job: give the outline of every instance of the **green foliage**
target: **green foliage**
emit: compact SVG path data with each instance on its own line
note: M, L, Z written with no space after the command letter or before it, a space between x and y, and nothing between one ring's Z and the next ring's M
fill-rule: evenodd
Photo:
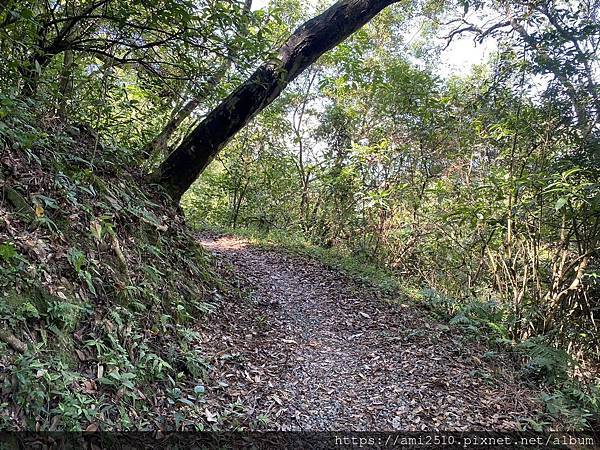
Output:
M208 366L198 346L199 338L183 325L211 311L212 293L217 283L210 269L207 255L199 248L165 199L143 186L139 172L127 168L132 153L102 142L102 158L98 155L93 132L66 124L43 124L43 114L24 102L15 101L0 128L0 144L5 158L0 166L0 190L18 193L0 203L0 215L10 226L0 230L0 320L17 338L30 344L26 354L14 354L3 345L2 363L9 374L2 378L2 393L12 393L9 405L0 415L4 429L33 428L79 431L90 425L106 429L152 429L158 413L155 406L169 389L181 389L184 410L166 417L166 422L193 429L203 415L203 401L192 389L206 375Z
M592 424L597 423L598 417L600 413L600 390L598 384L591 384L584 386L578 383L569 382L565 382L550 393L544 394L542 398L549 414L555 417L560 417L565 423L565 427L569 429L579 430L589 428L594 428Z
M0 257L6 262L11 262L13 258L17 255L17 252L15 248L12 244L8 243L4 243L0 245Z
M568 427L581 428L598 416L598 388L591 383L600 360L597 326L600 294L600 173L597 88L598 6L580 1L567 4L514 2L508 16L486 31L476 24L463 30L496 37L499 49L489 61L455 77L440 76L437 45L441 23L468 25L470 11L503 18L507 11L491 3L422 1L395 5L320 59L231 141L182 201L188 220L198 227L217 226L247 235L263 246L278 246L312 257L377 287L393 298L414 297L433 314L474 336L483 335L511 347L523 364L522 376L554 385L546 400L549 412L567 417ZM2 381L29 423L74 430L96 422L123 429L153 428L152 392L177 410L171 418L176 428L192 428L203 401L204 386L197 383L210 369L197 346L199 339L189 327L198 317L214 311L213 280L207 255L196 246L174 209L144 181L145 172L158 162L165 149L149 153L149 144L194 101L200 105L185 113L164 144L176 144L195 122L253 70L257 60L268 60L284 36L313 13L312 6L293 0L276 0L260 11L246 11L242 1L151 0L52 2L7 0L0 11L0 173L0 317L19 338L32 343L30 351L1 361L12 373ZM237 420L240 405L233 405L230 415L214 421ZM0 415L0 423L15 426L16 415ZM261 415L255 426L267 427L271 418Z
M474 335L483 334L513 348L524 365L523 375L560 387L568 378L588 383L597 375L600 352L598 341L600 175L597 84L593 76L598 67L592 51L599 45L594 18L598 8L581 3L542 6L516 2L512 13L523 30L510 18L489 30L499 42L498 50L486 63L454 76L439 76L435 50L426 41L441 30L425 25L413 48L396 32L413 23L414 9L390 10L324 56L230 144L182 201L188 219L198 227L224 227L255 239L263 245L277 245L315 256L343 269L419 299L432 313ZM451 17L456 25L469 18L434 4L412 6ZM476 25L471 28L483 38L486 29Z

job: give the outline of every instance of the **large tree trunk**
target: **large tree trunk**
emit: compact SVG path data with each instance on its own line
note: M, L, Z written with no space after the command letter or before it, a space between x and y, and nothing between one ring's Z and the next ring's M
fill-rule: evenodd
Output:
M400 0L340 0L320 15L308 21L294 32L288 40L279 50L277 60L263 64L239 87L214 109L168 157L152 175L151 180L162 185L177 202L228 141L258 113L271 103L287 85L328 50L344 40L361 27L387 6Z

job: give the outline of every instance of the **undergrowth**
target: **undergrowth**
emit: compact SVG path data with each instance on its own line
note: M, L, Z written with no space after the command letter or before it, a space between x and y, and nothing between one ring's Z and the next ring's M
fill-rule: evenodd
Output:
M218 426L217 420L205 421L203 377L208 368L194 323L213 310L219 301L218 280L212 273L209 258L186 229L183 218L168 199L145 185L139 166L125 149L102 144L89 128L39 116L31 103L3 98L0 129L0 430L199 429Z
M581 373L589 369L580 367L579 362L567 352L552 345L552 335L532 336L522 339L512 335L510 327L512 312L499 302L481 300L474 298L467 300L457 300L430 289L412 289L412 298L429 309L432 314L467 333L476 339L485 339L490 347L510 353L520 369L518 374L522 380L535 384L542 389L541 397L549 418L541 418L537 421L530 420L530 425L536 432L552 424L551 418L558 419L562 426L570 430L595 429L600 423L600 383L592 372ZM496 351L488 352L487 357L494 358Z

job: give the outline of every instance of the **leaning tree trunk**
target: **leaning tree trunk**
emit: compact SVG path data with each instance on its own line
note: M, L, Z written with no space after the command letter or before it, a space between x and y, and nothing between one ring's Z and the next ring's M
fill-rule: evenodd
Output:
M264 63L239 87L211 112L206 117L167 158L151 176L151 180L161 185L177 202L228 141L258 113L276 99L285 87L324 53L345 39L365 24L387 6L400 0L340 0L320 15L308 21L296 30L279 50L277 61Z

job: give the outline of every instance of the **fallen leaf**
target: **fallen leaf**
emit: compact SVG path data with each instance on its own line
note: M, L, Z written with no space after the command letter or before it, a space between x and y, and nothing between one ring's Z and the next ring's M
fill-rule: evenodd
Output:
M98 425L94 423L91 423L86 427L85 432L94 432L98 430Z

